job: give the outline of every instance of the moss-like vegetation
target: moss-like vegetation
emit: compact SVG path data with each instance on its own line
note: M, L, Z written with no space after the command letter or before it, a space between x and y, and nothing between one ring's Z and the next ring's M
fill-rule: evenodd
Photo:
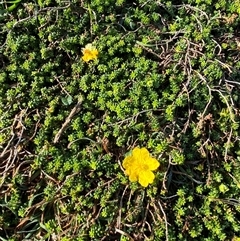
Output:
M59 240L63 241L104 240L139 241L143 240L166 241L196 240L213 241L224 240L229 241L238 240L240 236L240 131L239 123L240 104L240 42L239 38L240 10L240 0L228 1L224 0L144 1L111 0L73 1L52 0L24 1L17 0L0 2L0 210L0 239L4 241L31 240ZM121 164L126 154L137 146L146 147L160 163L154 182L145 189L137 183L131 183L125 175ZM89 43L93 44L99 52L98 60L83 62L81 49Z

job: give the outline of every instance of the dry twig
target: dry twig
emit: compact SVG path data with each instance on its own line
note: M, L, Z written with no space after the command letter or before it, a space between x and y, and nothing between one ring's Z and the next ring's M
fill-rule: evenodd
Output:
M61 128L55 136L53 143L56 144L59 140L59 139L64 131L67 127L69 123L70 123L74 116L76 114L80 111L82 102L83 102L83 98L80 98L78 102L71 111L67 118L66 118L64 123L63 124Z

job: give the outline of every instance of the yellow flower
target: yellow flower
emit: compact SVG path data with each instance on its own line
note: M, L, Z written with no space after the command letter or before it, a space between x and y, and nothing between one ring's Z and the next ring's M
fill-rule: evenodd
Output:
M137 181L144 187L147 187L151 182L152 184L155 177L152 171L156 170L159 166L160 165L158 161L154 158L151 157L147 149L145 148L141 148L135 147L137 148L134 148L131 155L126 157L123 161L123 166L125 170L125 174L129 176L129 180L132 182Z
M85 48L82 49L83 57L82 56L83 61L87 62L91 60L97 59L99 53L97 49L91 44L87 44L85 47Z

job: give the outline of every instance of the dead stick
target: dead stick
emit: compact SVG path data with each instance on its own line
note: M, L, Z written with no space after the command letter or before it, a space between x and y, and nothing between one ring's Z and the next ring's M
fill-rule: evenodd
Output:
M60 137L71 121L75 114L76 114L80 111L82 102L83 102L83 98L80 98L78 102L71 111L67 118L66 118L64 123L63 124L61 128L55 136L53 143L54 143L54 144L58 142Z

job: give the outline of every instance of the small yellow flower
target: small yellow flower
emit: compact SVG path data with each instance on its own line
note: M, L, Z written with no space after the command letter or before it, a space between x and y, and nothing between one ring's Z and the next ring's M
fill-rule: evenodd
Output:
M83 61L87 62L91 60L97 59L99 53L97 49L91 44L87 44L85 47L85 48L82 49L83 57L82 56Z
M147 187L151 182L152 184L155 177L155 176L152 171L156 170L159 166L160 165L158 161L154 158L151 157L147 149L145 148L141 148L135 147L137 148L134 148L131 155L126 157L123 161L123 166L125 170L125 174L129 176L129 180L132 182L137 181L144 187Z

